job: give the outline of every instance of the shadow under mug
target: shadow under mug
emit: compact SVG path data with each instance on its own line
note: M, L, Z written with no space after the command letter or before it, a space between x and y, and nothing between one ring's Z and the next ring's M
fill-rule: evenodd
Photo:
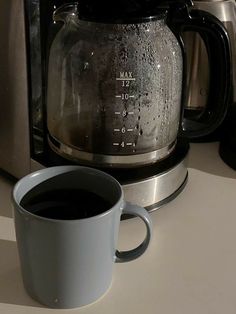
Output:
M37 171L26 176L18 181L13 190L14 218L19 255L24 286L29 295L41 303L53 308L74 308L90 304L105 294L112 282L112 274L114 262L126 262L137 258L145 252L151 239L152 227L150 216L144 208L125 202L122 187L113 177L101 171L92 168L77 166L58 166ZM20 204L21 200L28 192L39 185L46 191L61 189L83 189L94 193L110 201L112 205L110 209L100 214L88 218L69 220L60 220L42 217L24 209ZM137 247L129 251L116 251L121 213L140 217L146 225L146 236L143 242Z

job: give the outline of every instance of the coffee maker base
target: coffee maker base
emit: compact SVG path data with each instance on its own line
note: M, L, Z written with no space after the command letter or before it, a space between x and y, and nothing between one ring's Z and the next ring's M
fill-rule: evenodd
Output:
M167 158L152 164L140 167L132 168L96 168L111 175L117 179L123 188L126 201L133 203L146 208L149 212L155 210L174 199L184 188L187 182L188 176L187 163L187 159L189 148L189 142L180 138L178 139L174 150ZM70 164L77 164L63 158L49 148L47 155L47 161L41 162L45 167ZM32 171L37 170L37 166L35 162Z
M150 212L155 210L166 204L172 200L179 195L184 188L187 182L188 178L188 173L187 169L186 160L184 160L175 167L164 173L154 175L153 177L138 181L133 182L128 184L122 184L126 201L138 204L138 205L146 208Z
M101 169L114 176L119 181L123 188L126 201L133 203L146 208L148 211L152 211L158 208L172 200L183 190L187 182L188 177L187 160L189 148L189 142L179 137L174 150L167 158L152 164L141 167L125 169L119 168L121 169Z

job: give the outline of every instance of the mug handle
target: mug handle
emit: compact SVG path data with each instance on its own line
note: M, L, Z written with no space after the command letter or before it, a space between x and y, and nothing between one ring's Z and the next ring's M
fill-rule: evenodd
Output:
M146 250L148 246L152 236L152 222L148 213L145 209L137 205L134 205L128 202L125 202L124 207L122 210L122 214L133 215L131 216L136 216L142 219L145 224L146 228L146 236L143 242L137 247L131 250L127 251L120 251L116 250L115 257L115 262L121 263L130 261L135 259L141 256Z
M222 23L213 15L205 11L195 9L189 10L188 4L181 4L176 0L177 4L173 5L169 20L167 22L179 41L185 54L183 41L181 35L181 33L188 31L198 32L205 44L209 58L210 76L209 96L206 108L200 115L192 116L193 117L184 115L184 107L186 100L185 90L186 88L186 75L187 71L186 66L186 62L184 62L184 73L185 79L183 83L182 116L182 124L179 134L190 139L198 138L210 134L221 124L225 117L232 94L232 79L231 54L229 38L226 30Z

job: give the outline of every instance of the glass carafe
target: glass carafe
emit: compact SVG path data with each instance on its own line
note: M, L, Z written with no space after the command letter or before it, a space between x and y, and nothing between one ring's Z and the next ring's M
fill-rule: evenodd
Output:
M176 30L180 24L171 16L180 14L178 9L173 9L171 14L168 10L159 10L155 16L138 21L132 21L112 22L104 20L90 19L79 14L77 4L72 4L59 8L54 15L54 21L62 20L64 25L55 38L51 48L49 66L47 107L49 138L50 145L56 152L65 157L79 162L101 166L108 166L129 167L148 164L161 160L169 155L175 146L180 127L184 129L182 115L184 69L183 49L181 43L168 25L169 15ZM219 38L219 48L218 54L229 60L229 53L227 49L227 37L223 31L205 32L207 37ZM206 131L214 123L213 119L208 119L206 123L197 127L188 122L187 130L192 134ZM224 77L228 77L227 61L220 73L227 73ZM202 18L193 24L192 28L196 29L201 22ZM190 23L189 15L185 13L185 18Z

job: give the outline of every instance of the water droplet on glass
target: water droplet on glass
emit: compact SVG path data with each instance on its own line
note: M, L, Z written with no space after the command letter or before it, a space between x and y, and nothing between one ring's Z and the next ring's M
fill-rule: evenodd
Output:
M88 69L89 68L89 64L90 63L86 62L84 64L84 70Z

